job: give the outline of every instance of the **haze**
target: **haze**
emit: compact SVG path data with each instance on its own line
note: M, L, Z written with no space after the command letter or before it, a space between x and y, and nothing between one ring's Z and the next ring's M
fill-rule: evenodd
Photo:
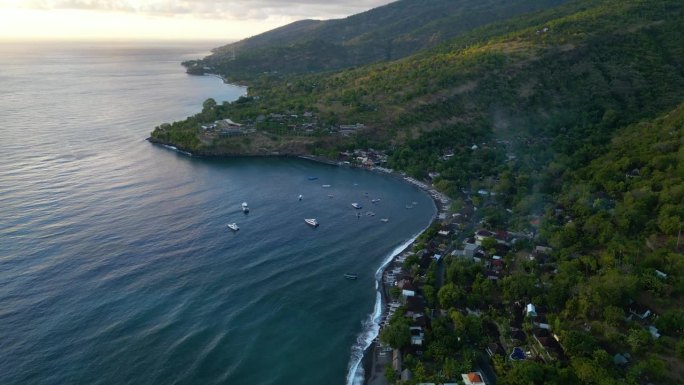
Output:
M50 40L149 39L182 40L209 39L236 40L254 35L302 19L322 19L341 18L391 2L387 0L340 0L336 1L308 0L148 0L0 0L0 40Z

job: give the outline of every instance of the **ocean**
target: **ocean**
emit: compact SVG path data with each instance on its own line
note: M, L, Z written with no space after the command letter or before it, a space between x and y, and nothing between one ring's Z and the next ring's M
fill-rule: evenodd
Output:
M377 314L377 273L382 264L427 226L437 210L428 195L414 186L385 174L288 158L247 158L213 159L190 157L144 141L155 126L199 112L204 99L235 100L247 89L223 84L218 78L186 75L179 62L204 56L217 42L154 43L98 42L45 43L0 43L0 289L0 384L358 384L358 363L363 349L378 330L371 321ZM312 229L303 220L315 216L321 225ZM251 206L248 215L239 210L243 200ZM225 225L235 221L241 229L233 233ZM345 280L344 273L358 273L358 280ZM352 201L364 205L360 211L351 207ZM416 201L413 210L404 206Z

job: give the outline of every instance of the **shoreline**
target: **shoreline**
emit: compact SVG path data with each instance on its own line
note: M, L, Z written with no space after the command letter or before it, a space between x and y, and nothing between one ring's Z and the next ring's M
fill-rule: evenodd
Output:
M390 257L382 263L376 272L376 294L380 303L376 303L375 308L379 308L379 314L372 313L374 336L364 351L359 364L363 370L363 377L360 376L358 366L353 373L347 374L347 385L388 385L385 376L385 365L392 362L391 354L387 357L387 351L383 356L379 349L378 337L382 328L381 323L383 319L387 319L391 311L388 307L388 287L384 280L386 272L393 268L397 268L402 264L407 252L411 250L419 237L433 225L441 219L441 214L448 213L449 198L443 194L426 184L413 178L402 175L390 170L371 170L381 172L400 178L426 192L431 197L436 210L435 214L427 226L404 244L393 251Z
M357 344L353 345L349 365L346 381L346 385L387 385L384 375L385 367L386 356L382 356L383 360L380 360L378 337L381 330L381 321L388 316L387 299L388 288L384 280L385 274L389 268L401 263L402 256L413 247L418 237L449 212L448 206L450 199L445 195L426 183L390 169L375 167L371 168L349 165L349 167L363 169L397 178L418 188L429 195L435 208L435 213L425 228L421 230L411 238L390 252L388 257L381 264L376 271L375 276L376 300L373 310L363 322L365 327L357 337ZM195 154L177 146L159 141L150 137L145 139L151 143L191 157L293 157L318 163L340 167L345 166L340 162L313 155L276 154L228 155L202 154ZM365 345L361 349L360 342Z

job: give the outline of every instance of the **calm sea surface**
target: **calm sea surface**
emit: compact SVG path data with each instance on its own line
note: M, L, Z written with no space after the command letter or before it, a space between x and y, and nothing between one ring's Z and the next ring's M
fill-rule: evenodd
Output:
M397 179L374 173L293 159L194 159L144 141L155 125L197 113L206 97L230 101L245 93L243 88L227 86L215 78L186 76L179 62L203 56L217 42L188 44L98 43L0 44L0 384L344 384L352 379L359 352L373 330L369 322L376 303L375 275L384 260L428 225L436 209L427 194ZM303 222L306 217L317 217L321 225L314 230ZM359 274L357 282L343 279L346 271ZM238 206L246 200L252 211L245 216ZM236 221L241 230L233 234L225 226ZM360 219L350 202L364 204ZM414 209L406 210L405 204L416 201Z

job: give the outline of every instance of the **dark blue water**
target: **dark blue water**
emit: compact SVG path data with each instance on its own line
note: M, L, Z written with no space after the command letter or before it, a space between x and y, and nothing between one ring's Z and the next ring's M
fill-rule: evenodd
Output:
M186 76L178 62L203 56L216 43L152 44L54 44L0 45L0 330L0 384L344 384L373 328L367 323L376 303L374 274L387 257L427 225L436 210L426 194L395 178L359 170L329 166L296 159L200 159L187 157L143 141L155 125L197 112L204 99L233 100L246 90L225 85L215 78ZM303 222L308 217L316 217L321 225L314 230ZM364 205L360 219L349 203L357 201ZM343 279L346 271L359 274L357 282ZM252 208L247 216L239 210L243 200ZM235 221L241 229L235 234L225 226ZM406 203L416 201L415 209L405 210ZM372 205L371 198L383 199Z

